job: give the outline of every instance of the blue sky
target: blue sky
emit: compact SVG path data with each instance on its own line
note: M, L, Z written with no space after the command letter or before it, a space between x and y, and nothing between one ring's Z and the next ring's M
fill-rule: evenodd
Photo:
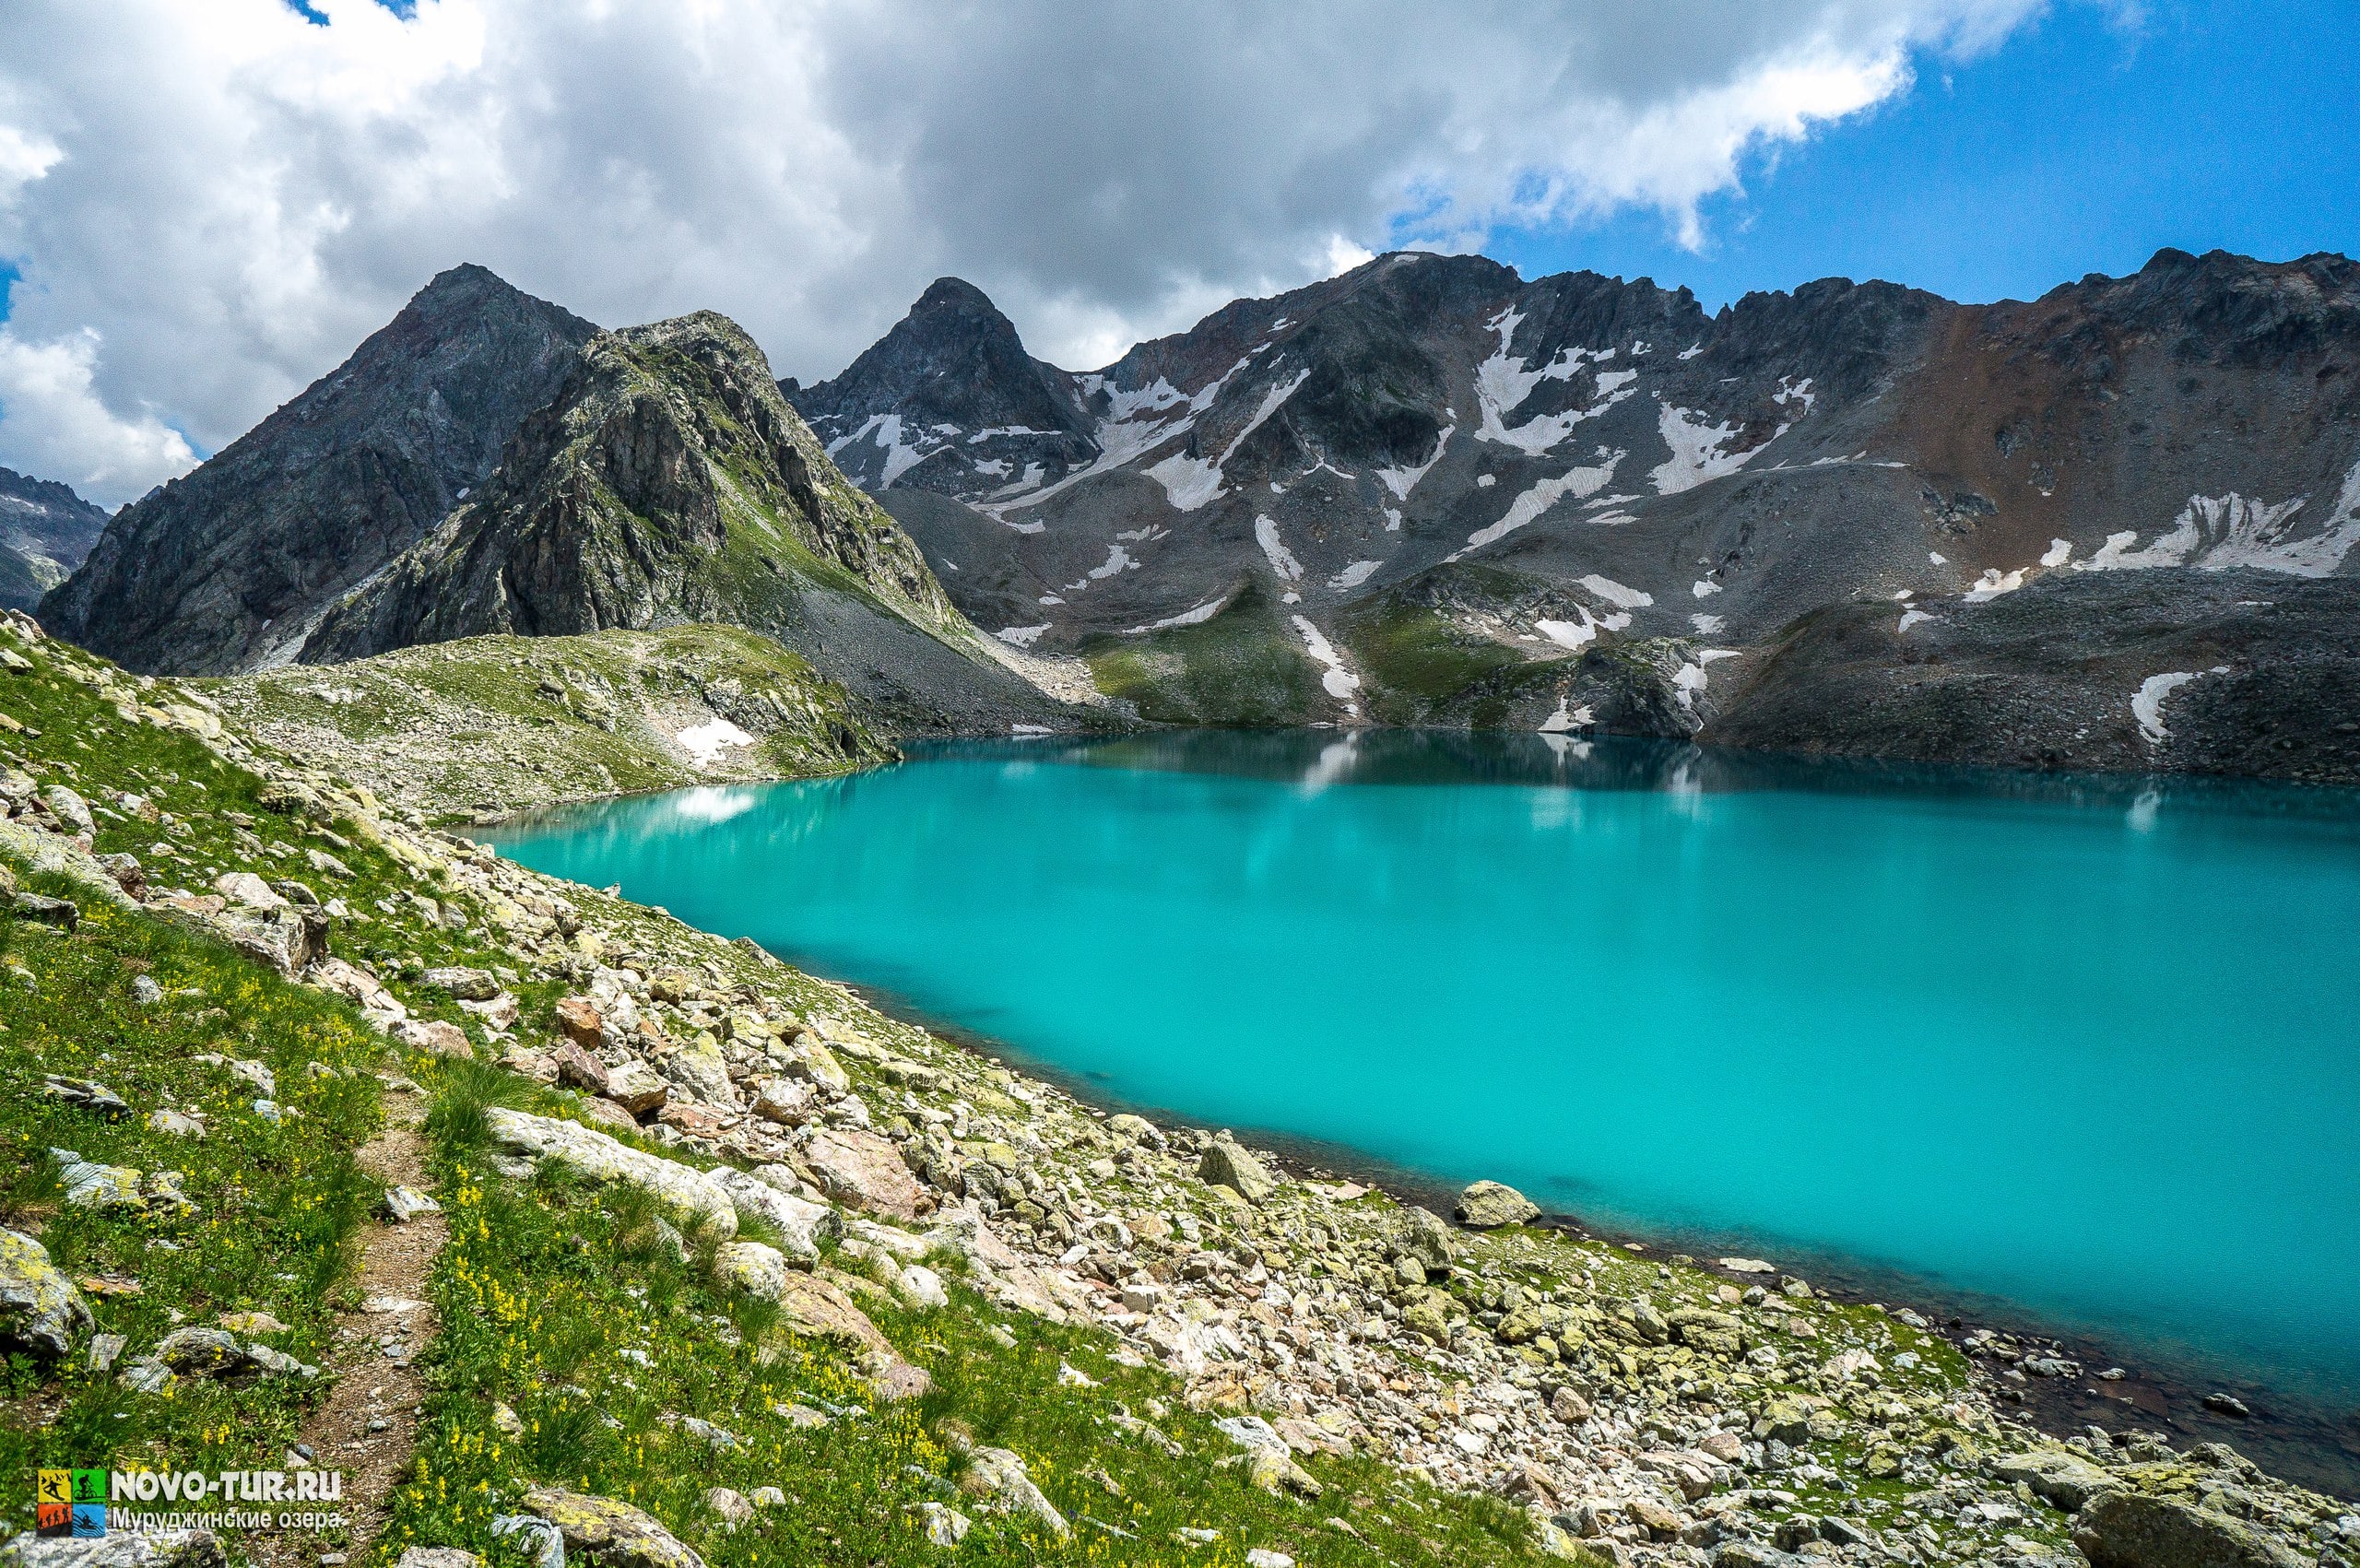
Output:
M1578 267L1690 286L1707 305L1830 275L1893 279L1965 301L2032 297L2091 272L2135 272L2158 248L2225 249L2277 261L2320 250L2360 250L2360 3L2293 0L2273 5L2157 6L2136 25L2118 25L2093 7L2067 6L1980 59L1953 68L1927 63L1907 97L1829 130L1749 176L1745 195L1708 201L1706 246L1701 254L1673 244L1661 217L1636 211L1593 228L1500 233L1485 250L1530 276Z

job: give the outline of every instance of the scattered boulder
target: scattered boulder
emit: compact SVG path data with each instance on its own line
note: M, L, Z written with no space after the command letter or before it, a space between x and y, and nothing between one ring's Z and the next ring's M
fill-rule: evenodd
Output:
M1277 1189L1277 1183L1253 1155L1233 1140L1215 1138L1208 1145L1199 1160L1198 1177L1208 1185L1228 1186L1253 1203L1264 1203Z
M1404 1209L1393 1241L1394 1255L1414 1261L1427 1276L1446 1273L1453 1260L1454 1251L1450 1229L1438 1216L1422 1208L1412 1207Z
M603 1017L596 1004L587 997L570 996L560 999L555 1006L556 1023L560 1032L568 1038L586 1050L595 1050L603 1043Z
M405 1019L393 1024L389 1032L396 1043L407 1049L459 1059L474 1059L473 1048L464 1032L455 1025L442 1020Z
M567 1548L615 1568L704 1568L702 1557L674 1537L650 1515L625 1503L549 1487L527 1489L524 1501L532 1513L550 1522L561 1535Z
M975 1449L959 1482L961 1490L984 1500L985 1507L1000 1512L1032 1516L1061 1541L1070 1537L1071 1527L1031 1479L1021 1457L1004 1448L984 1447Z
M1541 1210L1518 1190L1493 1181L1485 1180L1473 1183L1460 1192L1456 1217L1471 1228L1486 1229L1529 1222L1540 1216Z
M152 1532L116 1531L104 1536L41 1538L29 1529L0 1545L0 1568L221 1568L227 1558L218 1535L205 1529Z
M501 987L496 977L488 970L469 967L448 967L426 970L421 982L428 986L440 990L461 1001L488 1002L501 994Z
M661 1108L670 1097L670 1085L642 1062L632 1058L608 1069L605 1097L636 1117Z
M548 1055L556 1066L558 1082L594 1095L604 1095L609 1091L610 1076L606 1067L577 1041L570 1039Z
M788 1267L785 1256L776 1248L756 1242L734 1242L723 1244L714 1255L714 1273L719 1279L762 1300L778 1301L785 1291Z
M51 784L41 790L41 798L56 819L72 833L95 833L96 826L88 804L78 793L65 784Z
M2095 1568L2308 1568L2308 1559L2274 1541L2248 1522L2191 1503L2125 1491L2106 1491L2091 1497L2076 1516L2072 1539Z
M706 1033L674 1052L662 1063L663 1075L695 1102L736 1110L736 1096L727 1071L727 1063L715 1038Z
M80 915L79 907L69 900L20 891L13 895L9 904L18 918L54 926L70 933L77 927Z
M589 1180L619 1182L642 1188L674 1207L701 1216L722 1241L735 1236L737 1215L728 1195L709 1176L685 1164L646 1154L577 1123L541 1117L497 1106L487 1109L486 1117L494 1141L510 1152L551 1160Z
M855 1128L827 1128L813 1135L802 1156L819 1185L833 1198L866 1211L901 1220L912 1220L932 1204L891 1142L875 1134Z
M1990 1462L1990 1473L2005 1482L2027 1484L2034 1493L2066 1513L2076 1513L2096 1493L2120 1485L2110 1472L2067 1448L2043 1445L2023 1453L2002 1456Z
M64 1201L68 1207L145 1209L146 1202L140 1192L141 1172L128 1166L110 1166L84 1161L76 1151L53 1148L50 1152L60 1167L59 1178L64 1189Z
M386 1191L378 1207L381 1213L392 1223L405 1223L422 1215L440 1212L439 1203L430 1196L406 1185L393 1186Z
M45 1248L37 1239L0 1227L0 1340L54 1357L65 1357L76 1334L93 1326L91 1311L72 1280L53 1264Z
M111 1090L92 1080L53 1074L43 1074L43 1091L45 1097L60 1100L77 1107L94 1112L110 1121L122 1121L131 1116L130 1106Z

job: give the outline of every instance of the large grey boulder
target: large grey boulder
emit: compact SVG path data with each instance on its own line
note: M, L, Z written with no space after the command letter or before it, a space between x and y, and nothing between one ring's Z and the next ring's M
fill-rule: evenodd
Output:
M15 1231L0 1228L0 1341L24 1346L54 1357L65 1357L76 1334L93 1326L91 1311L72 1280L53 1265L41 1243Z
M635 1150L612 1138L575 1123L536 1116L502 1107L490 1107L485 1114L493 1140L508 1151L550 1161L587 1179L638 1186L675 1208L701 1216L722 1241L734 1237L738 1224L736 1209L727 1193L709 1175L688 1165Z
M1423 1208L1414 1207L1405 1209L1394 1236L1395 1255L1412 1260L1429 1274L1446 1273L1453 1261L1453 1243L1449 1227L1437 1216Z
M997 1511L1031 1516L1061 1541L1071 1535L1070 1526L1032 1480L1021 1456L1004 1448L985 1447L974 1450L968 1469L961 1476L960 1488L984 1500L985 1506Z
M2246 1521L2183 1501L2125 1491L2107 1491L2090 1498L2076 1517L2073 1540L2095 1568L2309 1568L2309 1559L2277 1542Z
M150 1533L120 1532L94 1538L42 1538L28 1530L0 1545L0 1568L221 1568L226 1557L218 1536L207 1530L179 1530Z
M931 1203L892 1143L879 1135L855 1128L829 1128L814 1134L803 1151L804 1160L820 1185L832 1197L863 1210L905 1220L914 1219Z
M1211 1185L1228 1185L1254 1203L1262 1203L1277 1190L1277 1184L1264 1166L1242 1146L1225 1138L1216 1138L1207 1147L1199 1161L1198 1178Z
M542 1486L526 1491L524 1501L532 1513L555 1526L570 1552L584 1553L614 1568L703 1568L702 1559L647 1513L620 1501Z
M1526 1223L1539 1217L1541 1210L1517 1189L1493 1181L1484 1180L1469 1185L1460 1194L1456 1216L1468 1226L1481 1229Z
M2068 1514L2079 1511L2097 1492L2120 1487L2122 1482L2105 1468L2066 1448L2045 1445L2020 1453L2001 1456L1992 1460L1988 1468L1997 1479L2009 1483L2024 1482L2037 1495Z
M742 1218L757 1218L779 1235L781 1249L789 1256L808 1260L817 1257L819 1243L842 1233L842 1217L832 1207L807 1200L790 1190L794 1174L784 1166L770 1165L750 1173L726 1167L711 1172L711 1177L729 1197Z

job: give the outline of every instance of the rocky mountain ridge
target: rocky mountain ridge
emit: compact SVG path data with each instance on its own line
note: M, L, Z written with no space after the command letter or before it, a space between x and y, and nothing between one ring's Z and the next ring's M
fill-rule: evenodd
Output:
M1096 372L1050 374L974 289L947 279L841 379L789 392L838 460L911 529L962 608L1011 644L1088 655L1102 680L1154 717L1492 723L1527 728L1622 727L1744 743L1909 750L1906 725L1847 721L1840 737L1745 723L1746 681L1788 629L1832 606L1888 606L1880 668L1922 664L1928 621L1973 622L1994 602L2046 577L2088 586L2055 590L2094 667L2028 643L2018 653L2079 693L2074 702L2014 712L2007 741L1962 719L1961 752L2049 765L2248 770L2251 751L2193 731L2163 749L2130 706L2163 655L2140 629L2206 604L2220 655L2267 681L2277 647L2255 595L2216 604L2223 573L2325 584L2306 603L2342 606L2355 590L2344 563L2360 529L2360 266L2333 254L2281 264L2165 251L2130 278L2088 277L2032 301L1965 306L1891 284L1827 279L1705 312L1688 292L1577 272L1528 281L1483 257L1397 254L1274 300L1241 301ZM2360 778L2360 757L2336 726L2359 716L2336 694L2268 770L2302 777ZM951 364L1021 383L1004 395L966 386L956 405L927 391ZM2306 647L2331 694L2351 689L2342 647ZM1020 394L1043 424L1009 429ZM2109 733L2091 745L2094 703Z
M42 599L39 614L50 629L140 671L207 675L288 662L326 603L375 573L424 536L497 466L503 445L527 412L549 402L597 327L560 307L522 293L480 266L458 265L439 275L340 365L205 464L117 513L79 571Z
M86 559L107 524L109 513L84 500L67 485L34 477L0 466L0 608L30 609Z

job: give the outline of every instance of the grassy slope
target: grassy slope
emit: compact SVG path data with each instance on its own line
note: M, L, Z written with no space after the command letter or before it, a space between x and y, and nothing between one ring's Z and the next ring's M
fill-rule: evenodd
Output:
M1158 723L1263 726L1298 724L1328 715L1334 706L1320 690L1321 667L1314 663L1258 583L1251 583L1221 612L1204 623L1128 637L1096 638L1082 650L1094 678L1106 696L1137 703L1140 718Z
M844 691L769 638L741 629L702 625L559 638L479 637L401 650L340 666L294 667L205 685L231 719L286 751L346 770L382 797L431 818L718 780L826 774L885 760L891 752L851 711ZM715 766L702 767L672 738L681 730L706 722L716 708L737 711L760 745L724 751Z

